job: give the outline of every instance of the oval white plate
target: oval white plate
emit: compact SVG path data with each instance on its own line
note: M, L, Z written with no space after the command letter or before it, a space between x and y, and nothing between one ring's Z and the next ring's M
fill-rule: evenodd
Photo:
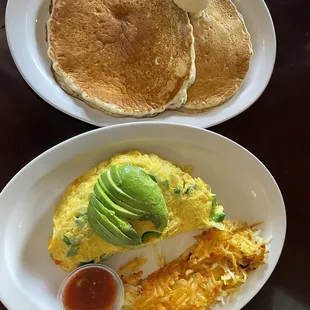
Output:
M175 163L182 165L193 164L195 168L193 175L201 177L210 184L217 195L218 201L224 205L227 213L227 218L244 220L250 223L263 221L263 237L274 236L270 247L269 264L260 268L251 275L248 281L241 289L237 299L221 309L226 310L240 309L255 295L268 279L276 265L283 246L286 229L286 217L284 203L279 189L274 179L262 163L245 149L228 139L214 133L196 128L173 124L149 123L136 123L109 127L86 133L59 144L32 161L13 178L0 195L0 279L0 298L10 310L55 310L57 306L57 291L66 274L52 263L47 250L48 240L52 231L52 217L55 205L66 187L78 176L93 166L118 152L136 148L146 152L153 152ZM154 250L151 246L140 251L134 251L116 255L109 261L109 265L115 268L143 252L150 259L145 268L145 275L157 268L154 259ZM192 232L163 242L159 247L164 249L168 260L173 259L192 243Z
M35 92L51 105L65 113L83 121L98 126L105 126L123 123L142 121L134 118L116 118L109 116L104 113L91 108L81 101L71 97L64 92L55 81L50 70L51 63L47 55L47 48L45 26L49 16L48 11L50 0L9 0L6 12L6 29L9 46L15 62L21 74ZM267 86L273 70L276 52L276 42L274 28L270 14L263 0L233 0L243 15L252 38L254 53L250 69L240 91L228 102L205 113L194 115L188 115L175 111L168 111L157 116L154 120L162 122L171 122L196 126L206 128L225 121L239 114L251 106L259 97ZM146 122L153 119L145 119Z

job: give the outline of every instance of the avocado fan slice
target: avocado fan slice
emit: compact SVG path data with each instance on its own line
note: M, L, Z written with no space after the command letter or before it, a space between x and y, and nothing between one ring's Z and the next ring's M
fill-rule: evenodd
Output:
M100 177L101 180L108 191L117 199L117 203L120 201L139 210L140 210L139 206L140 204L141 203L127 194L116 184L111 176L110 170L105 171Z
M151 238L159 237L161 234L160 232L154 231L146 231L146 233L145 231L141 237L142 242L144 243L146 242Z
M98 221L96 215L92 213L95 213L96 212L90 210L89 212L90 216L88 220L90 225L102 239L116 246L123 246L123 243L104 226Z
M146 212L130 206L127 204L122 202L115 197L106 187L102 179L103 178L99 178L97 182L101 188L105 193L115 204L120 206L125 209L126 209L132 213L135 214L139 215L139 220L142 220L148 218L149 214Z
M129 210L122 207L114 203L107 195L100 185L98 181L94 187L94 193L99 201L108 209L112 211L114 211L117 216L122 218L137 219L141 218L141 215L137 214L134 213Z
M141 240L139 236L135 239L131 239L126 235L105 216L98 211L90 202L88 207L88 211L89 223L100 237L110 243L114 245L119 246L126 248L130 248L135 247L141 245Z
M127 165L113 166L101 175L101 180L108 192L109 192L117 199L114 203L119 204L123 203L147 213L147 216L143 219L147 219L153 222L156 227L159 231L163 231L167 225L168 219L168 212L165 201L160 188L157 183L153 181L151 177L141 168L126 164Z
M94 217L93 217L89 219L90 226L91 225L96 231L96 232L100 237L101 238L109 243L120 247L131 248L130 246L126 246L121 240L114 235L107 229Z
M89 204L99 213L106 218L109 221L102 224L107 228L111 227L110 223L111 224L114 225L123 235L131 240L135 243L141 243L141 241L140 237L137 232L133 229L130 223L123 220L117 217L114 212L109 210L98 200L94 194L90 194ZM112 232L114 232L114 230L109 229Z

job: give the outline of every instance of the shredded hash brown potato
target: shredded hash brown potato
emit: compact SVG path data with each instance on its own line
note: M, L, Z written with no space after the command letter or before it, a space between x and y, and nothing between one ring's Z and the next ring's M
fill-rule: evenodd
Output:
M266 244L260 235L260 230L253 230L257 225L248 226L244 223L235 223L224 220L225 230L213 228L197 236L197 242L178 258L142 280L143 272L136 269L134 273L127 275L123 273L132 264L136 267L146 262L143 258L138 258L121 269L119 273L123 280L125 288L125 299L123 310L175 310L184 309L188 310L209 309L217 302L225 303L225 298L232 292L236 293L238 289L247 279L249 273L268 261Z

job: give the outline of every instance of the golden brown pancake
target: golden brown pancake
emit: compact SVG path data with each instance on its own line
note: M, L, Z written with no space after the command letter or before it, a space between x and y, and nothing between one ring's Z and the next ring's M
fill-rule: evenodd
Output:
M138 117L153 116L167 108L177 108L186 102L187 90L195 76L194 49L192 27L187 13L176 6L172 0L53 0L52 14L48 24L49 57L54 61L52 66L56 80L66 92L85 101L88 105L114 115L123 115Z
M196 78L195 83L188 89L188 102L179 110L189 113L197 113L202 112L206 109L212 107L222 104L234 95L241 85L249 68L250 61L252 54L252 47L249 34L244 23L242 16L238 12L234 4L228 0L210 0L206 9L199 14L190 14L191 22L194 28L196 63Z

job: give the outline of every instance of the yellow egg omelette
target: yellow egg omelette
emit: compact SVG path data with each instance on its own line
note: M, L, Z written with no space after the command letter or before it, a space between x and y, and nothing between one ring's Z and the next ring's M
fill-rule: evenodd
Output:
M112 166L128 164L142 168L158 184L165 201L168 213L168 222L162 233L149 239L140 246L142 247L155 243L184 232L213 227L221 228L223 216L220 220L215 216L217 212L225 215L222 206L218 205L209 185L199 178L194 178L180 168L166 160L161 158L154 154L144 154L138 151L131 151L124 153L116 154L110 159L101 163L76 179L66 190L56 208L53 218L53 234L49 241L48 250L55 264L65 270L70 271L81 265L91 262L99 262L118 252L123 252L131 249L111 244L98 235L88 221L88 214L89 198L99 177ZM141 236L145 231L154 229L154 224L150 221L130 220L130 224Z

